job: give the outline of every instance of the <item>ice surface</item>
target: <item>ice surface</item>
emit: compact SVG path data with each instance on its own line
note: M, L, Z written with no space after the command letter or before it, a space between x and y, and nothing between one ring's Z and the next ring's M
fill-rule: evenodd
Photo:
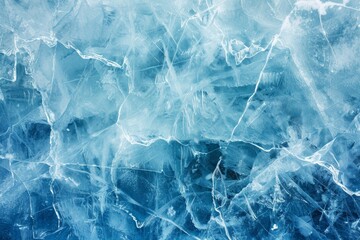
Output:
M178 0L174 1L110 0L0 0L0 239L360 239L360 2L356 0Z

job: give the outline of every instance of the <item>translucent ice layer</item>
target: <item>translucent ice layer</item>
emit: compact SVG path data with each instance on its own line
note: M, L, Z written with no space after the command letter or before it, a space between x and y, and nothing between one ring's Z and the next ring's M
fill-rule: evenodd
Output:
M360 239L360 1L356 0L147 0L0 0L0 239L292 239Z

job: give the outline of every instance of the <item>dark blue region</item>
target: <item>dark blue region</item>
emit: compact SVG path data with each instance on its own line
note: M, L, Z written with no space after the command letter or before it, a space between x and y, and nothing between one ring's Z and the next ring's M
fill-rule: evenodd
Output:
M166 149L171 158L164 160L163 172L145 171L134 169L116 168L116 181L113 186L107 188L105 196L106 206L102 209L99 196L91 179L84 180L90 191L85 191L71 187L64 181L59 180L52 181L49 174L49 166L36 163L37 169L32 169L34 156L49 154L49 147L50 127L45 124L36 123L24 125L28 128L14 128L14 135L20 136L21 141L12 140L12 148L21 159L12 160L11 167L2 165L1 172L2 190L9 179L13 179L13 185L2 193L0 225L1 239L82 239L85 230L94 231L87 236L95 236L100 239L158 239L158 235L171 239L184 239L203 238L225 239L226 234L224 228L211 219L222 216L228 231L235 239L254 238L272 238L283 237L291 239L355 239L359 232L354 224L359 218L359 198L350 196L334 183L331 175L323 169L315 165L304 166L296 171L279 173L276 179L270 179L269 188L264 192L252 194L247 188L256 180L256 169L266 170L268 166L275 163L281 148L287 148L286 144L269 152L265 152L250 144L241 142L230 143L209 141L191 142L157 142L148 148ZM37 171L35 178L24 181L25 176L19 176L19 172L25 167L29 171ZM85 174L95 171L90 166L74 166L73 169L80 170ZM75 177L68 171L67 176ZM32 141L32 145L22 143ZM17 175L12 176L11 171Z

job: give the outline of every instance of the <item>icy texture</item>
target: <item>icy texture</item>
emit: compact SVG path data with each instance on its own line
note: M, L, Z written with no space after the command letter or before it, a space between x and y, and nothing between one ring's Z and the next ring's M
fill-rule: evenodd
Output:
M192 0L118 0L0 0L0 239L328 239L360 239L360 1L356 0Z

